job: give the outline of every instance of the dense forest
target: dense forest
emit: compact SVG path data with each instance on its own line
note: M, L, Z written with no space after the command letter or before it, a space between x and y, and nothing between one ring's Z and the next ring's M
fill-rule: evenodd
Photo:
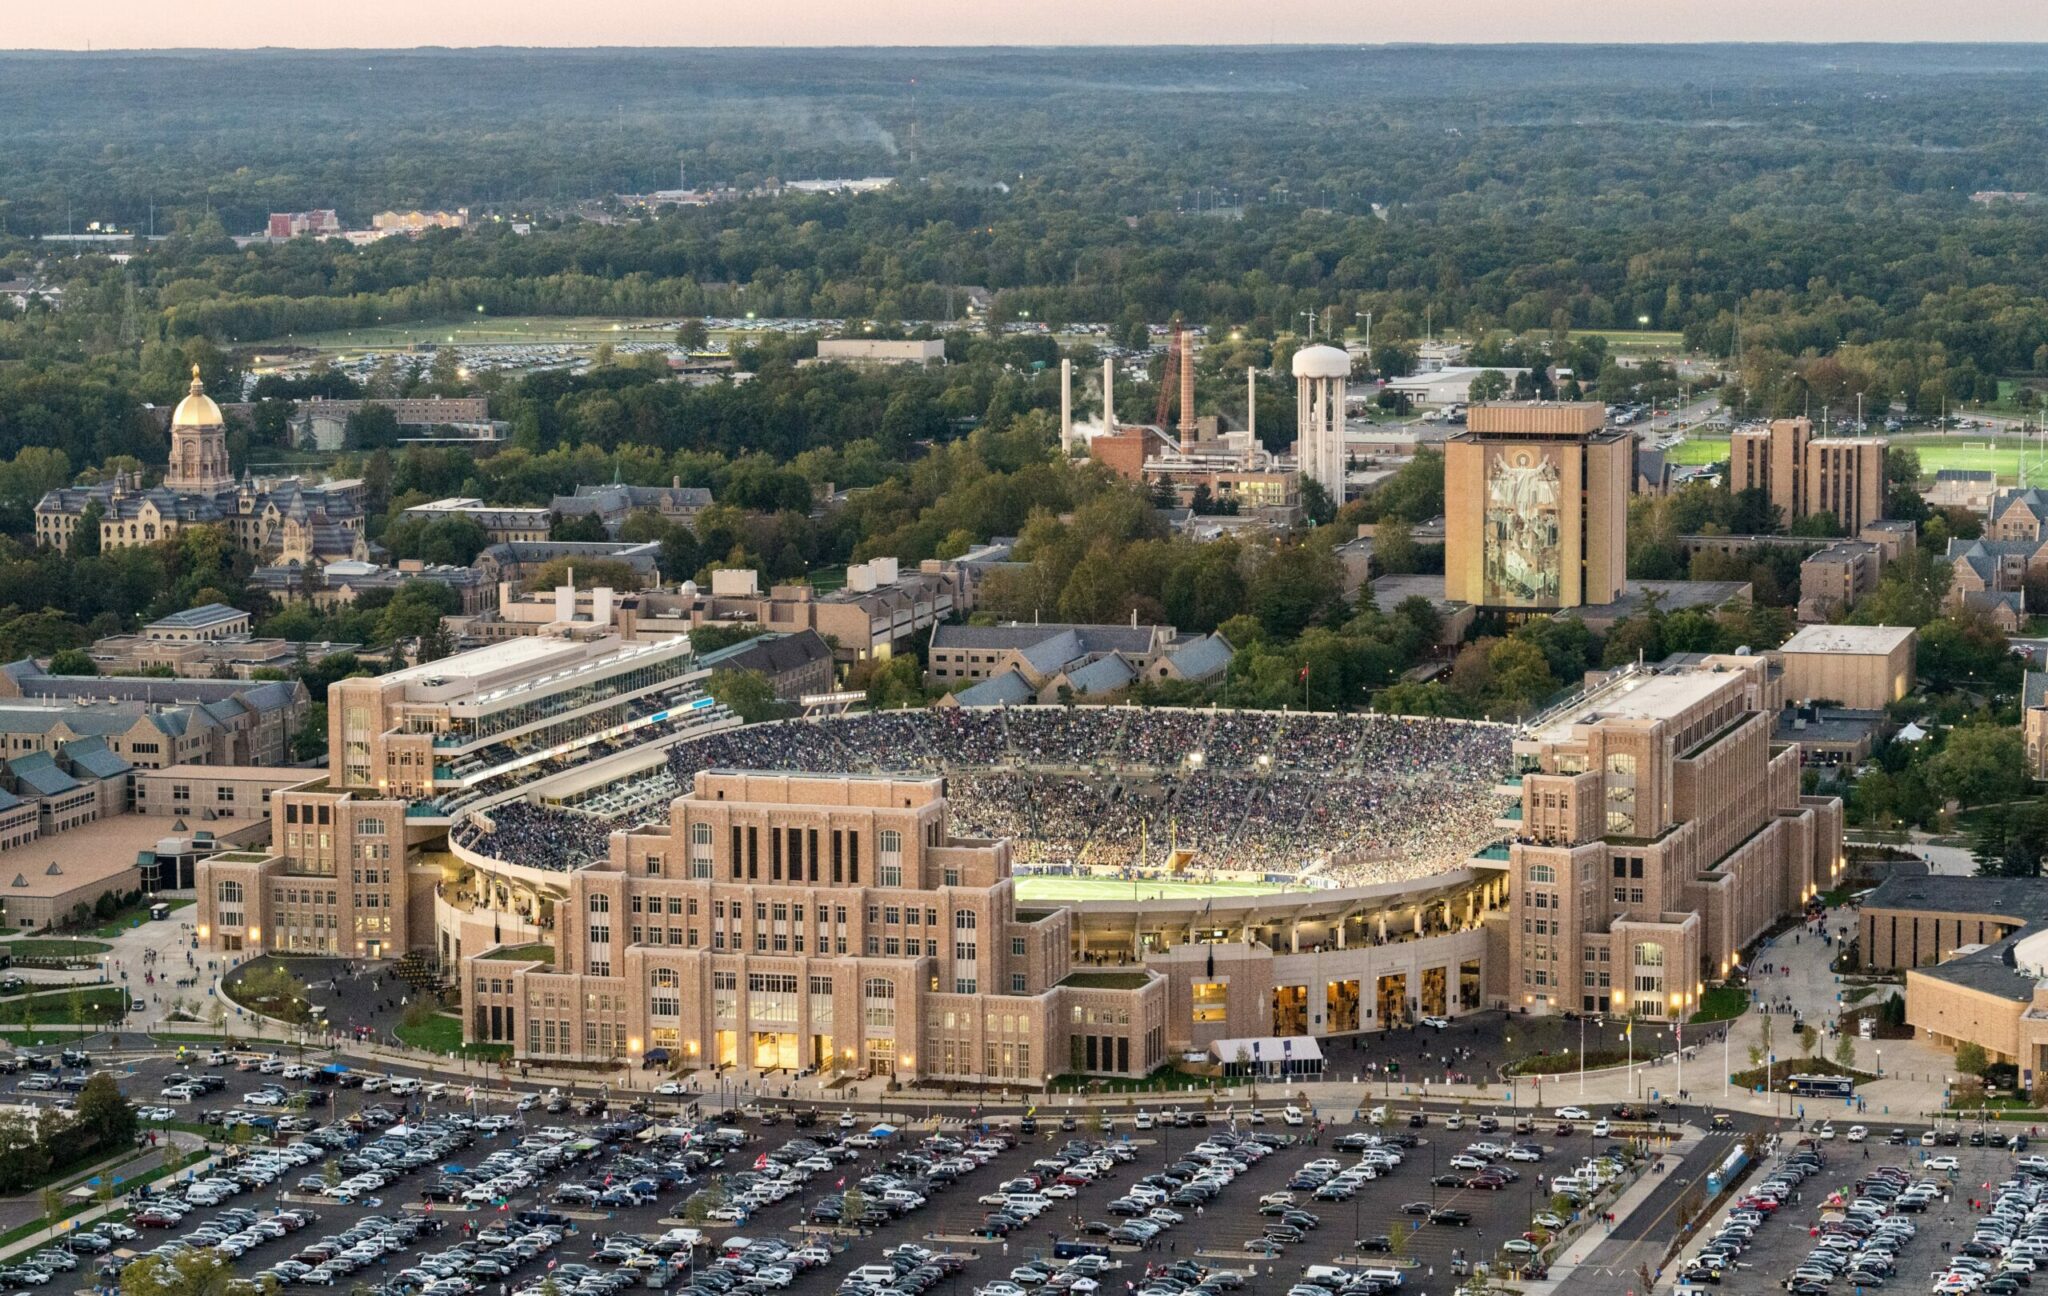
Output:
M996 320L1111 323L1120 335L1174 316L1259 339L1357 328L1369 313L1377 337L1398 342L1436 329L1537 339L1574 328L1679 330L1689 348L1742 360L1736 403L1753 413L1877 398L1913 409L1997 396L2001 379L2048 377L2048 201L1972 202L1977 192L2048 194L2036 93L2048 51L2031 47L813 51L796 79L783 53L663 51L0 55L0 274L34 272L65 289L61 314L0 319L0 360L132 362L149 343L239 345L326 329L485 314L808 317L894 322L960 319L967 285L992 291ZM384 207L426 204L529 220L359 248L333 241L238 249L226 236L260 227L267 212L334 205L355 225ZM604 224L609 195L675 184L754 189L780 178L893 174L897 187L858 198L784 193ZM105 367L51 395L0 392L0 440L37 445L34 419L121 421L101 400L152 392ZM95 220L173 235L123 266L39 241ZM143 453L132 428L94 434L104 453Z
M1636 574L1752 579L1758 604L1740 613L1646 612L1600 640L1574 625L1488 626L1426 683L1412 669L1438 653L1430 608L1347 599L1333 549L1370 521L1383 568L1425 572L1441 561L1408 531L1441 511L1441 465L1426 454L1372 496L1295 535L1199 545L1167 535L1141 492L1052 452L1059 342L1005 325L1104 323L1099 343L1141 353L1175 314L1203 326L1199 406L1242 418L1245 366L1259 367L1258 426L1271 445L1292 435L1287 355L1307 337L1373 330L1370 372L1405 373L1426 334L1457 332L1482 366L1567 366L1600 399L1671 399L1681 375L1622 356L1628 331L1665 330L1732 376L1723 394L1741 413L1937 407L2048 390L2048 202L2037 93L2048 48L1697 48L808 51L799 76L785 51L446 51L0 55L0 278L31 277L62 297L0 308L0 609L0 653L55 653L202 597L242 602L275 634L369 644L425 636L442 610L424 593L330 613L278 608L244 588L250 559L204 533L142 553L49 555L30 543L31 507L50 487L163 464L165 435L143 406L177 400L195 363L213 392L238 392L261 350L303 333L387 323L516 315L800 318L945 337L946 367L883 373L805 366L816 332L753 334L733 345L748 382L678 385L659 357L601 350L579 371L468 374L449 350L424 370L263 376L254 394L275 399L229 437L237 468L285 458L288 403L313 397L483 392L512 435L494 457L400 447L389 415L355 420L337 470L367 479L373 537L395 556L466 563L483 542L474 525L400 521L406 505L450 493L532 505L593 480L706 485L720 502L691 531L636 517L632 537L659 541L671 578L739 564L779 581L873 555L945 557L993 534L1020 536L1021 568L990 591L994 613L1223 628L1242 651L1221 693L1237 701L1310 701L1484 715L1524 711L1601 662L1782 639L1798 573L1777 550L1686 562L1675 537L1693 529L1772 530L1754 501L1703 488L1637 509L1630 539ZM1890 576L1873 612L1930 627L1929 681L1957 694L2014 672L1996 632L1940 618L1941 545L1971 522L1921 511L1924 552ZM271 211L335 206L351 226L388 207L470 207L475 226L359 247L339 241L236 246ZM673 184L750 194L701 206L626 211L614 196ZM119 258L53 238L95 221L166 236ZM778 180L893 175L893 187L858 196L793 193ZM921 696L908 658L903 679L867 681L880 699ZM1915 464L1892 464L1899 507L1918 508ZM967 321L969 288L988 290L988 315ZM1136 381L1122 409L1147 408L1150 383Z

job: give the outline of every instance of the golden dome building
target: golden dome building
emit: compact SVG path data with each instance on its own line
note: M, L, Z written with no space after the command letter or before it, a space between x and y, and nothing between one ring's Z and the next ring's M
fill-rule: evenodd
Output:
M237 547L268 563L359 561L371 558L356 483L339 487L308 483L297 478L236 481L228 448L226 421L220 406L206 393L196 364L189 390L171 415L169 460L161 484L147 488L131 473L118 473L110 481L87 487L65 487L45 493L35 509L37 543L67 552L81 522L95 513L102 550L153 544L171 539L187 527L205 525L224 529Z

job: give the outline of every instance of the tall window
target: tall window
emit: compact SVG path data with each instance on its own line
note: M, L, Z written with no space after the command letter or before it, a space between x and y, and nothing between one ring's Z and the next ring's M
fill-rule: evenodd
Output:
M589 912L594 915L609 913L609 897L605 894L594 894L589 897Z
M680 1012L679 977L677 972L670 968L656 968L652 975L652 990L649 1010L651 1015L666 1017L678 1016Z
M895 1008L896 988L893 982L883 978L872 978L865 981L863 989L865 1025L872 1029L893 1029L895 1022Z
M1637 829L1636 785L1637 763L1635 755L1624 753L1611 753L1607 759L1606 783L1607 795L1607 829L1611 834L1634 835Z
M220 883L218 889L218 899L221 904L240 904L243 900L243 885L238 881L229 880Z

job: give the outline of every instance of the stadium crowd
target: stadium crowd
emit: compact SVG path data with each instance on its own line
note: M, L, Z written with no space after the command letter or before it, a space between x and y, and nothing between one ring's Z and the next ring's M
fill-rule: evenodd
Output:
M1175 847L1193 850L1200 868L1321 876L1344 885L1397 880L1450 868L1492 837L1501 804L1493 790L1509 760L1510 730L1504 726L1428 718L1122 708L1044 708L899 711L753 725L686 740L668 749L666 770L636 777L685 789L703 769L767 769L819 773L945 774L956 831L1013 839L1018 863L1028 867L1107 866L1141 872L1159 869ZM504 803L488 812L494 832L471 820L456 829L466 845L511 862L546 869L572 869L604 855L607 831L665 816L666 802L621 794L587 798L579 808Z

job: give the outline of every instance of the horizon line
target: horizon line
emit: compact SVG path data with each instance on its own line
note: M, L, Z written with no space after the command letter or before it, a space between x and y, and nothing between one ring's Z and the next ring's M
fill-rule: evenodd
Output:
M1789 37L1721 40L1673 39L1501 41L1419 40L1307 42L1297 41L1171 42L1081 41L1026 43L981 43L937 41L910 44L778 43L704 41L693 44L478 44L362 45L204 44L144 46L0 46L0 55L68 56L174 54L323 54L488 53L492 52L549 53L749 51L886 52L990 52L1153 50L1199 52L1295 52L1429 50L1472 51L1515 51L1621 49L1883 49L2048 48L2048 36L2020 39L1829 39Z

